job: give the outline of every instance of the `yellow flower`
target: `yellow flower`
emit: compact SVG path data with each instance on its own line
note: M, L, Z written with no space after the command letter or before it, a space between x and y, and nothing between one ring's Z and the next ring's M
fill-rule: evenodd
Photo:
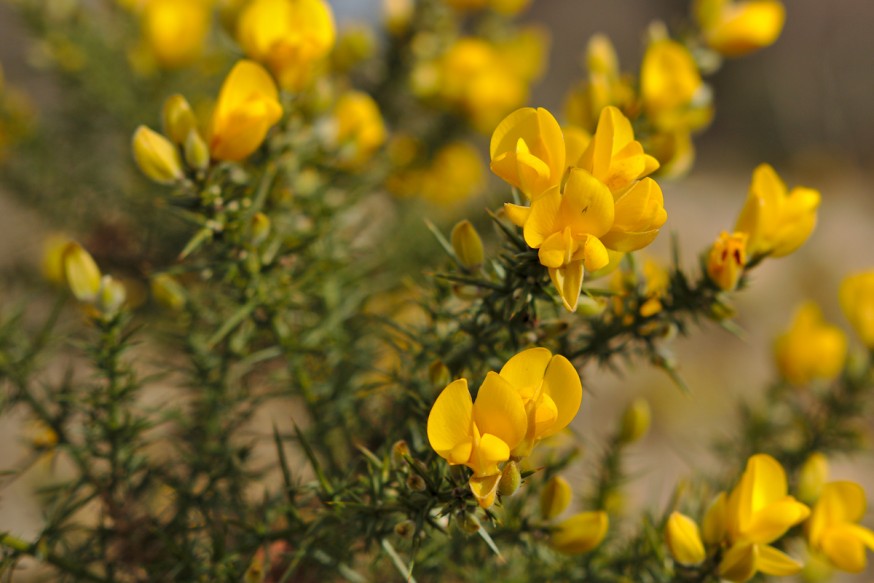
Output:
M554 549L567 554L579 554L587 552L598 546L603 540L608 530L609 520L607 513L603 511L579 513L559 523L551 535L550 544Z
M540 508L541 516L546 520L551 520L555 518L565 511L571 502L572 492L570 484L562 476L554 475L546 484L541 491L540 500Z
M804 520L810 513L809 508L787 494L787 484L785 471L775 459L765 454L756 454L748 460L746 469L739 482L728 496L721 495L708 511L705 521L705 541L713 541L715 536L724 536L728 545L718 568L720 576L731 581L740 582L748 580L758 571L770 575L783 576L797 573L803 566L787 555L769 544L782 536L788 529Z
M517 188L531 200L535 199L552 187L560 185L565 169L565 143L561 128L550 112L542 108L533 109L529 107L517 110L505 118L493 132L490 144L491 170L502 179Z
M582 384L577 370L564 356L554 355L545 348L532 348L517 354L507 361L500 371L500 377L516 390L522 401L527 420L524 438L511 447L512 455L517 458L529 455L536 442L543 438L554 435L566 427L577 414L582 400Z
M243 11L238 21L237 38L246 55L268 66L284 89L300 90L310 78L317 62L328 54L335 42L336 34L331 7L323 0L254 0Z
M708 256L707 269L708 276L719 288L725 291L733 291L737 286L747 262L747 255L746 250L748 237L746 233L734 233L730 235L724 230L711 248Z
M335 106L333 114L336 126L336 140L340 145L352 144L353 152L347 162L354 166L358 166L369 159L376 150L385 142L387 134L380 111L376 103L368 94L358 91L348 91L339 98Z
M451 243L456 256L458 260L465 269L474 271L479 269L482 265L484 261L484 250L482 240L473 225L467 220L463 220L456 224L451 233Z
M163 68L177 68L191 63L201 55L206 37L210 27L211 15L211 4L205 0L148 0L142 16L142 24L144 39L151 53Z
M660 130L671 131L691 131L709 123L712 116L712 110L706 98L707 93L696 64L690 52L684 45L669 39L660 39L650 43L645 54L641 67L641 95L644 107L650 119Z
M65 278L70 290L77 299L84 302L92 302L96 300L101 287L101 273L96 263L90 254L79 244L75 242L71 242L66 245L63 254L63 261Z
M832 380L840 374L847 354L847 340L843 332L837 327L826 323L818 306L813 302L806 302L796 310L792 323L788 331L778 337L775 344L775 355L778 368L783 378L795 385L804 385L815 379Z
M788 192L785 184L770 165L763 164L755 168L747 200L738 218L734 231L748 232L747 255L752 259L766 255L781 257L793 252L805 242L815 227L817 216L816 212L820 202L820 192L804 187L796 187Z
M625 444L633 443L641 439L648 432L651 422L651 410L647 401L642 398L636 398L628 404L623 414L620 428L619 437L620 441Z
M65 235L57 233L46 238L43 245L43 253L41 265L41 271L46 280L52 284L59 286L65 286L66 280L64 261L64 254L71 239Z
M259 64L243 59L235 65L223 83L212 119L211 134L209 141L210 151L214 159L230 161L239 161L250 155L261 145L268 131L282 116L282 108L278 100L278 90L271 76Z
M857 573L864 571L866 567L865 546L874 551L874 532L856 523L864 516L866 508L865 492L859 484L848 481L839 481L826 484L819 499L815 505L806 526L807 535L812 548L822 553L835 568L848 572Z
M418 193L427 200L443 206L449 206L466 201L480 192L484 186L485 172L482 159L478 149L468 142L457 141L447 144L434 155L429 166L422 173Z
M177 147L167 138L145 126L141 124L134 133L132 141L132 148L135 161L142 172L150 179L161 184L171 184L184 178L182 163Z
M704 561L706 554L697 524L690 518L678 512L673 512L668 519L665 531L666 542L674 560L683 565L697 565Z
M184 144L191 131L197 131L197 120L191 107L185 97L179 94L174 94L165 101L162 111L163 132L174 143L178 145Z
M869 348L874 348L874 270L855 274L847 277L841 284L839 294L840 303L846 318L850 323L865 346Z
M525 438L527 427L527 417L525 407L519 394L509 383L496 373L489 372L478 392L476 402L472 402L466 379L459 379L449 384L439 395L430 412L427 424L427 435L432 448L451 465L466 465L474 471L469 486L482 507L487 508L494 502L501 471L498 465L509 460L512 450Z
M785 8L779 0L748 0L744 1L722 0L698 0L694 6L695 15L702 30L706 43L717 52L729 57L742 56L773 44L781 34L785 19Z

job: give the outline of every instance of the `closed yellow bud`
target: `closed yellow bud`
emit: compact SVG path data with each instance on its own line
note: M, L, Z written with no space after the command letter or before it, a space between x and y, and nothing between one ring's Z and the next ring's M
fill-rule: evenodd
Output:
M579 554L587 552L598 546L603 540L608 530L609 522L607 513L602 511L579 513L559 523L552 534L550 541L551 546L562 553L571 554Z
M140 125L135 132L132 140L133 154L136 162L141 171L150 179L161 184L171 184L184 178L182 163L176 146L167 138L145 126Z
M482 240L473 225L467 220L462 220L456 224L451 233L451 243L456 256L459 261L464 268L473 271L478 270L482 265L484 261L484 250Z
M540 499L540 508L541 516L546 520L551 520L555 518L565 511L571 502L572 494L572 490L570 485L563 477L555 475L546 484L541 492Z
M667 545L675 561L684 565L697 565L704 561L706 554L697 523L690 518L678 512L673 512L666 523L665 537Z
M205 170L209 167L210 159L210 153L209 148L204 139L196 129L192 129L189 133L184 143L184 154L186 163L193 169L201 171Z
M127 298L127 294L126 289L123 283L117 279L109 275L104 275L101 280L100 288L97 300L98 307L105 315L115 315L124 304Z
M65 277L70 290L77 299L84 302L91 302L97 299L97 295L101 287L101 273L96 263L92 257L82 246L75 242L69 242L63 253L63 261Z
M501 478L498 484L498 493L502 496L512 496L519 488L521 484L521 474L518 463L513 460L506 462L502 470Z
M829 465L826 456L818 452L814 452L805 461L799 472L797 490L798 498L804 503L812 504L818 499L823 488L828 479L829 469Z
M841 329L825 322L820 310L814 302L806 302L796 310L790 329L778 337L775 343L775 359L781 376L794 385L803 385L815 380L830 381L840 374L847 355L847 339Z
M622 420L619 437L620 441L627 444L635 442L642 438L648 432L651 421L651 411L648 402L642 398L636 398L626 408Z
M867 271L848 276L841 284L839 294L840 303L845 316L850 323L864 345L869 348L874 348L874 271Z
M163 131L166 136L173 142L178 145L184 144L190 132L197 129L197 121L194 112L185 97L179 94L174 94L165 101L162 111Z
M45 240L43 248L42 266L42 273L46 280L55 285L59 286L63 286L66 282L64 262L64 253L68 245L71 241L67 236L59 234L55 234L50 236Z
M730 235L723 231L711 249L708 256L707 273L711 280L721 289L725 291L733 291L737 286L746 264L746 251L747 233L734 233Z
M169 274L158 274L151 278L151 291L154 298L158 303L165 307L175 310L181 310L184 306L186 302L186 294L185 290L179 282Z

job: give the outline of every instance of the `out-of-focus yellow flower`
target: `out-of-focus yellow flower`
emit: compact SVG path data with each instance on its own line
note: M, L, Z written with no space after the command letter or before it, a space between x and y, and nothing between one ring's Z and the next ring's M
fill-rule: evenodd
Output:
M237 28L237 38L246 55L268 66L284 89L300 90L310 79L317 63L328 54L335 42L336 32L331 7L323 0L253 0L241 13Z
M747 254L751 259L766 255L781 257L793 252L805 242L815 227L820 199L820 192L809 188L795 187L790 192L770 164L761 164L754 171L748 197L737 221L735 231L748 233Z
M527 426L527 416L521 396L508 382L494 372L489 372L479 390L476 401L472 402L466 379L459 379L449 384L439 395L430 412L427 424L428 438L432 448L451 465L464 464L474 471L470 481L471 490L481 506L487 508L493 504L501 472L498 465L510 459L511 452L525 437Z
M422 172L419 193L425 199L443 206L449 206L466 201L480 192L484 186L485 172L483 162L479 152L471 143L458 141L447 144L434 155L429 167Z
M648 431L651 423L651 412L649 404L646 399L640 398L636 398L627 406L623 414L620 429L619 438L622 443L629 444L637 441L643 437Z
M451 244L459 261L464 268L470 270L478 270L482 265L484 261L484 250L482 240L473 225L467 220L463 220L456 224L451 233Z
M63 261L65 278L70 290L77 299L84 302L92 302L96 300L101 287L101 272L91 255L77 242L71 242L66 245L63 254Z
M824 555L835 568L848 572L857 573L864 571L867 563L865 547L874 551L874 532L856 523L865 515L866 505L865 492L859 484L848 481L830 482L824 486L820 497L814 506L809 520L806 525L806 531L811 547Z
M692 519L678 512L673 512L668 519L665 530L665 540L674 560L683 565L697 565L704 561L706 554L698 526Z
M197 119L190 105L183 95L178 94L174 94L165 101L162 111L162 126L164 134L174 143L178 145L184 144L189 135L192 130L197 131Z
M46 238L43 245L43 252L41 265L42 273L46 280L52 284L59 286L65 285L66 279L64 261L64 254L68 245L72 242L70 238L62 234L53 234Z
M603 540L606 535L609 525L609 519L607 513L603 511L591 511L577 514L557 524L550 538L550 544L554 549L567 554L579 554L587 552L598 546Z
M360 25L352 25L345 29L337 39L336 46L331 56L332 69L338 72L347 72L352 70L364 61L372 57L376 49L376 40L373 32L370 28Z
M725 291L733 291L737 286L747 262L747 252L746 252L748 237L747 233L735 233L729 234L723 231L710 250L707 263L707 273L711 280L721 289Z
M847 340L840 328L826 323L819 308L813 301L803 303L796 311L789 330L778 337L775 343L775 353L777 365L781 375L789 382L796 385L804 385L815 379L828 381L837 377L841 372L847 353Z
M535 199L552 187L559 185L566 168L565 159L565 143L561 128L550 112L543 108L522 108L510 114L497 127L493 133L490 144L491 170L508 183L517 188L531 200Z
M368 94L358 91L349 91L342 95L335 106L333 115L336 126L336 139L339 145L347 144L352 146L353 151L347 160L348 165L358 166L369 159L376 150L385 142L387 134L383 120L377 104Z
M214 159L230 161L239 161L249 156L261 145L268 131L282 117L282 108L278 100L278 90L272 78L261 66L252 61L242 60L235 65L223 83L212 119L211 132L209 140L210 151Z
M546 483L541 492L540 499L540 508L541 516L546 520L551 520L557 517L565 511L571 502L572 492L570 484L562 476L555 475Z
M774 576L787 576L798 572L803 565L769 544L782 536L790 528L806 519L810 512L809 508L787 494L787 484L785 471L775 459L765 454L756 454L748 460L746 469L739 482L727 497L722 494L708 511L705 527L705 540L712 540L717 533L724 534L728 547L718 567L719 576L734 582L742 582L751 578L757 571Z
M695 61L687 48L678 42L668 39L660 39L650 43L645 54L641 67L641 95L644 107L651 121L661 130L672 131L682 130L691 131L709 122L711 115L703 115L694 104L706 91ZM703 107L709 108L709 104L704 100Z
M728 57L742 56L773 44L781 34L785 19L785 8L780 0L698 0L694 6L694 12L706 42L711 48Z
M517 77L525 83L528 84L542 77L547 64L551 38L547 29L537 26L527 26L518 30L511 36L496 41L494 47L498 54L502 63Z
M178 149L173 143L162 135L141 124L134 133L132 141L132 148L135 161L142 172L150 179L161 184L171 184L184 178L184 171Z
M507 361L500 371L500 377L517 391L522 400L527 419L527 428L524 438L511 448L513 456L518 458L529 455L538 440L554 435L566 427L577 414L582 400L582 386L579 374L573 365L564 356L554 355L545 348L532 348L519 353Z
M841 284L839 294L840 303L845 316L850 323L865 346L869 348L874 348L874 271L867 271L848 276Z
M175 68L184 66L193 62L202 54L205 41L211 22L211 2L204 0L148 0L142 15L142 26L144 39L151 53L160 66L167 68Z
M820 496L823 488L828 478L829 470L828 460L825 455L819 452L814 452L806 459L799 472L797 491L799 499L804 502L810 504L814 503Z

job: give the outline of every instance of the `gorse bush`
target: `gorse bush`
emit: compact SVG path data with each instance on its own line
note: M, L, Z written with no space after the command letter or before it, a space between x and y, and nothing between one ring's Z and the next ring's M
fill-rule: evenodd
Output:
M681 265L678 233L667 264L636 254L661 236L671 205L660 184L683 176L695 162L694 136L711 122L716 97L704 78L718 73L722 61L762 49L778 40L785 10L778 0L696 0L676 31L656 22L648 28L639 72L621 67L608 36L593 36L585 51L586 76L569 90L563 115L528 106L530 86L544 73L548 32L516 22L526 0L387 0L380 31L352 27L338 34L327 0L11 1L38 46L42 65L60 89L57 102L35 113L12 87L0 87L0 143L4 185L64 229L46 241L42 281L16 272L7 276L0 328L0 414L22 420L30 455L2 473L2 499L33 465L46 466L37 492L42 514L38 528L0 524L0 578L75 581L589 581L596 582L741 581L801 573L815 582L835 571L862 572L874 533L863 525L866 494L857 482L830 480L827 456L863 450L874 376L874 272L851 275L841 284L839 303L859 338L852 342L811 303L803 304L774 349L780 375L757 405L739 405L738 425L713 445L725 472L692 476L663 507L620 513L617 501L630 481L625 456L650 428L650 405L635 398L591 457L585 486L565 477L582 452L572 422L587 398L580 372L589 362L615 369L630 360L661 369L687 391L670 349L672 340L712 321L735 333L733 297L750 283L749 274L797 250L814 231L821 194L812 187L788 186L766 162L754 169L747 198L693 267ZM484 212L465 205L488 189L493 195ZM481 160L487 144L493 182Z

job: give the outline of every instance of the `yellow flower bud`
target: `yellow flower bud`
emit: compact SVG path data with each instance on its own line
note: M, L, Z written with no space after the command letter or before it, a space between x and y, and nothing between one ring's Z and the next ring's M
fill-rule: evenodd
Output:
M651 412L648 402L642 398L636 398L626 408L623 416L620 431L619 438L622 443L629 444L635 442L642 438L649 430L651 419Z
M167 68L176 68L189 64L200 56L210 26L211 14L211 4L205 0L149 0L145 7L142 23L144 38L151 52L160 65Z
M850 323L864 345L869 348L874 348L874 271L867 271L848 276L841 284L839 294L840 303L845 316Z
M178 145L184 144L190 132L197 129L197 121L194 112L185 97L179 94L174 94L165 101L162 112L163 130L164 134L173 142Z
M555 518L565 511L571 502L572 494L572 490L570 485L565 479L557 475L551 478L546 484L541 492L540 499L540 508L541 516L546 520L551 520Z
M171 184L184 178L182 163L176 146L165 137L142 125L137 128L134 134L132 144L135 161L142 172L153 181L163 184Z
M506 462L502 470L501 478L498 484L498 493L502 496L512 496L519 488L521 484L521 474L518 463L513 460Z
M842 330L825 322L820 310L814 302L805 302L796 311L790 329L778 337L775 343L775 358L781 376L794 385L803 385L815 380L829 381L837 377L843 368L847 353L847 340Z
M797 490L798 498L803 502L810 504L814 503L818 499L823 488L828 479L829 469L829 465L826 456L819 452L815 452L806 459L799 472Z
M67 236L59 234L55 234L50 236L45 240L43 248L42 266L42 273L46 280L55 285L59 286L63 286L66 282L65 270L63 256L68 245L71 241Z
M579 513L565 520L558 524L550 539L551 546L562 553L571 554L579 554L587 552L598 546L603 540L608 530L609 522L607 513L602 511Z
M393 444L391 451L391 460L392 466L396 469L400 469L406 467L406 457L410 456L409 446L405 440L399 440Z
M697 523L690 518L678 512L673 512L666 523L665 537L667 545L675 561L683 565L697 565L704 561L706 554Z
M99 309L105 314L110 316L116 314L126 301L127 295L126 289L123 283L117 279L109 275L104 275L101 280L97 301Z
M611 76L617 76L619 72L619 64L617 55L614 47L608 36L603 34L595 34L590 39L587 46L586 57L586 66L590 73L596 73Z
M173 310L181 310L184 306L187 300L185 290L179 282L169 274L157 274L151 278L151 291L154 298L159 304Z
M740 278L743 274L746 263L746 251L747 233L736 233L730 235L724 230L711 249L708 257L707 268L707 273L711 280L721 289L725 291L732 291L736 288Z
M456 256L459 261L464 268L472 271L476 271L481 267L484 261L484 250L482 240L473 225L466 219L457 223L453 229L451 235L451 243Z
M257 212L251 219L251 244L256 247L265 241L269 235L271 228L271 222L268 216L261 212Z
M742 56L773 44L781 34L785 19L785 8L779 0L746 0L742 1L724 0L698 0L694 7L696 16L707 43L711 48L728 57Z
M77 299L84 302L91 302L96 299L101 286L101 273L96 263L92 257L82 246L75 242L69 242L63 253L63 260L65 277L70 290Z
M223 83L212 119L211 134L209 141L210 151L213 157L220 160L237 161L244 159L254 152L264 140L268 131L282 117L282 108L278 99L278 90L273 80L264 68L252 61L242 60L235 65Z
M184 143L184 154L186 163L192 168L201 171L205 170L209 167L210 159L210 155L209 148L204 139L196 129L192 129L189 133Z

